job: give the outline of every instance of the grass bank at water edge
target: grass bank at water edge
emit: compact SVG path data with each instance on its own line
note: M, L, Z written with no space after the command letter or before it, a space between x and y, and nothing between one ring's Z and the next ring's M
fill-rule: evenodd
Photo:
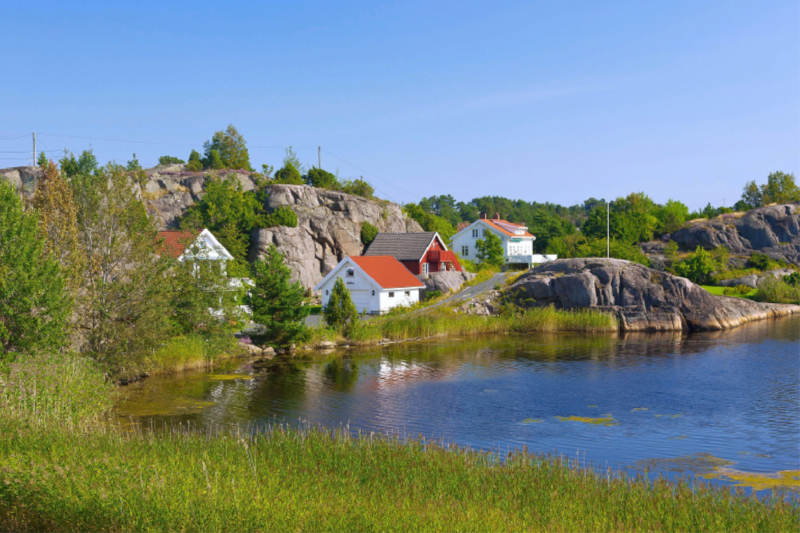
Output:
M534 308L514 314L485 316L456 313L453 308L441 307L426 312L397 314L379 317L361 323L349 340L357 344L370 344L386 339L395 341L430 338L440 336L465 336L494 333L566 332L599 333L618 331L618 321L613 315L594 310L564 311L552 307ZM335 340L338 336L337 332L328 328L318 327L312 329L312 343L324 340Z
M404 443L396 439L313 429L293 430L279 425L252 437L246 432L214 435L186 430L143 432L107 427L87 430L52 428L45 431L0 423L0 530L15 531L532 531L793 531L800 520L798 503L775 498L768 501L702 485L693 490L685 483L652 482L579 468L575 462L524 453L510 454L501 464L496 456L418 440Z

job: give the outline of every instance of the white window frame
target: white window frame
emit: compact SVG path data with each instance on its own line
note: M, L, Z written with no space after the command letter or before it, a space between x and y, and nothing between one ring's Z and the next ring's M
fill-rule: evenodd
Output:
M393 292L389 292L388 295L389 298L394 298L394 292L392 291Z
M469 256L469 246L467 245L462 245L462 256L467 257Z
M426 262L422 264L422 273L423 275L427 275L429 272L429 263Z
M472 237L477 239L479 230L476 228L475 227L472 231Z

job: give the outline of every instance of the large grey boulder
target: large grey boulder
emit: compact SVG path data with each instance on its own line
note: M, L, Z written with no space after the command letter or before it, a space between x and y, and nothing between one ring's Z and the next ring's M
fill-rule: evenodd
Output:
M692 222L686 227L675 232L671 237L684 250L694 250L698 245L709 250L725 245L732 254L748 255L755 251L767 254L774 259L782 259L800 266L800 202L758 208L745 213L727 214L711 220L701 220Z
M15 167L0 169L0 179L6 180L18 191L24 187L24 191L26 199L32 199L39 181L43 174L40 168L33 166L23 166L19 167Z
M293 273L293 278L307 287L312 287L318 282L344 257L361 255L364 247L360 235L362 225L367 221L384 233L417 232L423 231L419 224L405 215L399 205L384 200L370 200L354 195L302 185L271 185L266 187L269 195L265 207L271 212L282 206L288 206L297 214L298 224L296 228L280 227L252 229L251 238L251 249L249 259L253 261L262 257L270 244L274 244L284 256Z
M525 307L553 305L558 308L571 309L592 308L613 313L619 318L621 330L629 331L714 330L730 329L749 321L800 313L800 306L759 303L739 298L714 296L688 280L623 260L599 258L559 260L541 265L522 276L506 290L506 296Z
M426 290L431 291L439 291L445 294L451 291L458 291L465 282L474 278L476 275L465 271L461 272L457 271L447 271L445 272L439 272L431 273L426 276L423 275L417 276L426 286Z

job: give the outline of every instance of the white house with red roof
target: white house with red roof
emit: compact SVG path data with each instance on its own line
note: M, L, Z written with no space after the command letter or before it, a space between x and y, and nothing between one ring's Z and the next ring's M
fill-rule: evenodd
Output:
M160 251L163 254L168 254L180 261L193 257L193 252L197 252L197 259L226 261L235 259L207 228L199 231L167 230L158 232L158 237L163 240Z
M418 302L420 289L424 289L425 285L410 272L402 263L392 256L361 256L357 257L347 257L340 261L313 289L320 292L323 306L327 304L337 279L343 280L359 313L374 314L384 313L397 306L409 306Z
M533 254L533 241L537 238L528 232L528 228L523 224L510 222L501 218L497 212L490 220L485 213L481 213L479 219L472 223L463 226L459 223L459 230L451 239L451 249L457 253L463 258L479 263L477 252L477 241L484 239L487 234L491 233L499 237L502 242L504 257L507 264L526 264L530 267L534 264L555 260L558 256Z

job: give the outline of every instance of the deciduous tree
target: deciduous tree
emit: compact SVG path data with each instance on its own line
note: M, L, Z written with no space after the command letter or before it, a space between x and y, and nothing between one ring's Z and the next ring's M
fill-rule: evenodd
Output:
M504 258L502 242L500 238L491 232L487 232L484 238L476 241L477 258L479 259L482 265L488 265L498 267L502 267L505 263Z
M249 158L249 153L244 138L232 124L223 131L218 131L214 133L211 140L204 143L204 149L207 162L206 167L214 169L221 168L241 169L252 171ZM212 154L213 150L217 152L217 157ZM217 163L221 166L213 166L213 163Z

